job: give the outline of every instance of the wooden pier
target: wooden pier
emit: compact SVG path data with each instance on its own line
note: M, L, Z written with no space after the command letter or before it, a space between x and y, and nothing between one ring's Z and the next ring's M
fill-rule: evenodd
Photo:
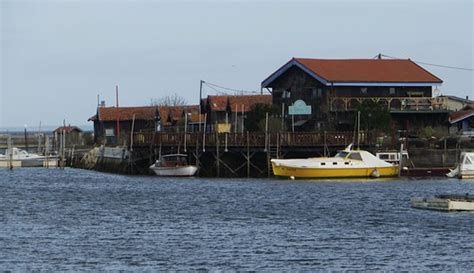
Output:
M141 132L135 134L129 139L134 155L134 162L145 162L148 157L148 162L139 164L150 164L162 154L175 153L184 153L189 155L191 162L199 166L199 175L215 177L266 177L272 175L270 160L273 158L306 157L327 155L345 147L354 141L354 132L287 132L271 133L255 132L233 133L213 133L193 132L189 133L159 132ZM367 148L376 144L375 135L360 133L360 147Z

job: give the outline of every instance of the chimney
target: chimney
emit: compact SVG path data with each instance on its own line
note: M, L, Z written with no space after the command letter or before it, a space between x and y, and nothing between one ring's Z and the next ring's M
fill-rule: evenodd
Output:
M100 103L100 107L105 107L106 106L105 101L106 100L102 100Z

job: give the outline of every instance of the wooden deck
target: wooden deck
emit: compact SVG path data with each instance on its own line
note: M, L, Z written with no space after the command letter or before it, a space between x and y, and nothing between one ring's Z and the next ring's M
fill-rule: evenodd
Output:
M336 112L341 111L355 111L359 105L366 101L374 102L385 106L389 111L419 111L448 110L447 106L448 98L444 97L330 97L330 111Z
M353 132L293 132L270 133L266 134L262 132L232 133L187 133L185 142L185 134L181 133L157 132L158 133L148 132L135 133L133 137L133 147L140 147L153 145L172 146L179 146L195 147L196 145L210 147L216 146L239 147L267 147L278 146L285 147L346 146L353 142L354 136ZM360 133L360 145L370 145L375 144L375 135L372 134Z

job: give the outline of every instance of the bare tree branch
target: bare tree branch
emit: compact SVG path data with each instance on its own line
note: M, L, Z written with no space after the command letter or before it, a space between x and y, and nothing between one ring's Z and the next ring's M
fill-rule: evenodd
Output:
M186 105L187 103L186 99L176 94L172 95L165 96L157 99L151 99L151 106L179 106Z

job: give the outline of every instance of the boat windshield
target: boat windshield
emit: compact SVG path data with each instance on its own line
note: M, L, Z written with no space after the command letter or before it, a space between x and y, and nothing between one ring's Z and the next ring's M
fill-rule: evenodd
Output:
M344 158L350 153L343 151L339 151L335 156L335 157Z
M176 166L186 166L187 164L187 159L185 156L181 156L177 155L175 156L163 156L161 160L161 166L171 167Z

